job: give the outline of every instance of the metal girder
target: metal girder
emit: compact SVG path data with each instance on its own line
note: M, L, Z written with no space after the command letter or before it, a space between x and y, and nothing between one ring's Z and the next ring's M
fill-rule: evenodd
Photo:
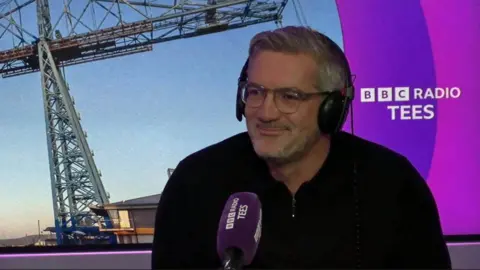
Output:
M108 197L95 164L82 129L67 86L62 75L56 66L46 41L42 39L38 45L39 57L46 124L47 141L51 183L57 239L61 243L67 242L63 238L82 227L95 226L98 220L90 210L89 206L108 203Z
M88 206L108 203L108 198L87 142L66 83L56 64L50 49L48 41L52 34L52 28L50 22L48 0L37 0L40 39L38 46L39 69L41 73L41 80L44 103L45 117L53 205L57 240L58 244L65 244L71 242L71 234L83 227L92 227L97 225L98 218L91 211Z
M54 59L59 67L67 66L153 50L151 44L192 37L245 27L250 25L272 21L279 21L287 0L266 0L262 1L242 0L217 1L207 0L201 4L190 1L177 1L180 3L168 5L150 1L104 0L89 0L84 9L75 16L70 8L70 0L66 1L64 12L58 16L57 22L53 27L56 33L54 38L52 33L49 43ZM3 77L10 77L39 71L36 47L38 40L34 38L31 45L19 39L21 45L6 51L0 51L0 72ZM86 19L87 10L103 10L103 16L96 16L100 22L94 23ZM59 27L59 23L63 18L68 22L63 27Z

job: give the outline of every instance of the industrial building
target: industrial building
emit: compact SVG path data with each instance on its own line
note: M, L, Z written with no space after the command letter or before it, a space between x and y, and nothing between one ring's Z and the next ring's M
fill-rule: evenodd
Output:
M152 195L98 206L91 206L90 209L97 215L102 217L100 229L101 232L113 232L116 236L118 244L152 243L153 241L155 218L157 206L160 199L161 194ZM104 225L109 219L111 226L108 228Z

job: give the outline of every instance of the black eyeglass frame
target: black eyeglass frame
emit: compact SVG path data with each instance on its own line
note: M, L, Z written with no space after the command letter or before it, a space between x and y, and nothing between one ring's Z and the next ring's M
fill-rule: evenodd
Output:
M325 91L312 92L310 93L300 89L293 87L278 88L272 89L256 83L250 82L244 82L241 86L241 99L245 106L251 108L257 108L261 107L265 100L269 92L273 93L274 97L273 97L276 108L281 112L287 114L291 114L296 112L300 106L302 102L309 100L314 97L319 96L326 96L330 93ZM256 90L259 90L263 92L263 97L261 101L257 105L253 105L247 102L246 89L247 91L248 87L252 87ZM290 95L296 103L292 108L287 110L283 106L279 106L278 99L279 95Z

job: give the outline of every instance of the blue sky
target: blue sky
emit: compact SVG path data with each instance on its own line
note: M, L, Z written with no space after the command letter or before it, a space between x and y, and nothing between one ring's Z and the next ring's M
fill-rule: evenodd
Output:
M245 130L245 122L238 123L233 112L237 77L245 59L250 38L258 32L276 28L273 22L211 35L159 44L151 52L66 68L66 75L76 106L82 117L81 125L87 132L89 145L95 154L94 158L98 167L102 171L104 186L111 195L111 202L154 194L161 192L167 180L167 168L174 168L179 161L189 154ZM0 181L2 190L0 200L0 238L21 236L36 233L38 219L42 228L53 225L52 203L46 144L45 125L39 73L0 80ZM327 34L343 47L339 19L334 0L301 0L308 25ZM284 12L283 25L299 25L291 0Z

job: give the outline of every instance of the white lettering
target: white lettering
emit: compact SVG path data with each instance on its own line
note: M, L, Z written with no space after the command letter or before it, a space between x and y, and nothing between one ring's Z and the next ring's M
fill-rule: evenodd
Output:
M421 88L414 88L414 99L422 99L422 92L423 92Z
M262 227L262 211L260 210L259 214L259 218L256 229L254 236L254 239L256 243L258 243L260 239L261 235Z
M237 219L245 219L245 218L247 214L248 209L248 205L240 205L239 210L238 216Z
M460 97L461 95L461 89L457 87L447 88L449 87L445 88L435 87L437 88L428 88L424 89L420 88L415 88L414 91L414 95L415 99L451 99L449 98L455 99Z
M234 223L236 214L236 210L238 203L239 199L238 198L234 198L228 214L227 217L225 230L233 229L234 227Z
M435 98L434 93L431 88L427 88L424 92L425 95L424 96L425 99L433 99Z
M360 91L360 101L363 102L374 102L375 100L375 88L361 88Z
M406 105L402 105L404 106L400 106L400 119L403 120L411 120L410 111L411 113L411 107L413 106Z
M431 104L427 105L426 104L423 108L424 116L423 114L423 119L429 120L434 118L435 114L434 113L434 106Z
M392 106L387 106L387 110L388 108L391 112L391 120L395 120L396 118L396 110L399 109L400 106L396 105L394 106L390 105Z
M397 120L395 119L404 120L429 120L435 117L434 111L434 107L431 103L427 105L395 105L387 106L387 109L390 110L391 116L391 120Z
M422 105L412 105L411 109L412 111L412 116L411 118L415 120L423 119L422 118Z
M450 96L455 99L460 97L461 95L461 89L457 87L454 87L450 89Z
M399 102L402 101L409 101L410 99L410 94L409 87L395 87L394 90L395 97L395 101Z
M377 89L378 93L378 101L381 102L391 102L392 100L393 92L392 87L380 87Z

